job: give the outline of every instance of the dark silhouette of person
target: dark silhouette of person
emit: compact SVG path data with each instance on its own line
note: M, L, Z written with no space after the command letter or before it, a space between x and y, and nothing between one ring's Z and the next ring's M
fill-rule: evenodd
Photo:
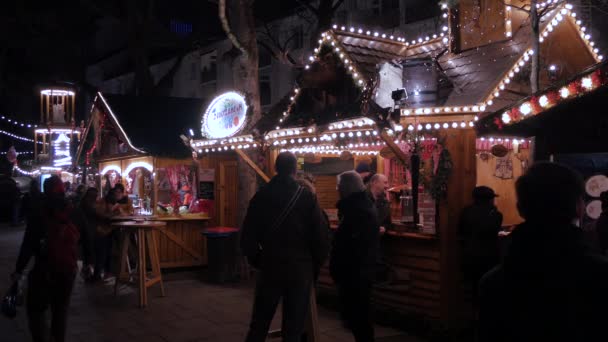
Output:
M342 173L338 177L338 188L340 199L337 205L338 209L339 224L333 240L330 261L330 274L336 285L338 291L342 318L347 328L351 330L356 342L368 342L374 340L374 332L372 316L371 300L372 286L376 276L376 266L378 249L379 225L375 206L367 192L361 176L355 170Z
M599 245L600 250L602 255L607 255L608 251L608 191L605 191L600 194L600 198L602 206L602 212L595 224Z
M95 263L95 243L97 232L97 227L98 221L104 219L98 215L97 209L98 189L90 187L85 190L74 211L73 220L79 227L81 234L82 258L83 262L82 275L85 280L90 280L94 273L93 274Z
M584 191L582 179L578 173L560 164L543 162L534 165L516 181L517 207L525 222L517 226L511 234L511 242L502 264L490 271L482 278L480 286L480 323L479 340L496 342L511 341L606 341L605 317L608 301L608 259L590 252L584 242L582 230L574 224L584 211Z
M52 317L50 331L50 335L55 342L63 342L65 338L69 303L77 268L78 241L80 234L77 228L71 221L71 206L65 195L65 191L61 180L58 176L54 175L44 181L44 193L39 202L32 203L30 208L37 209L35 213L31 213L28 222L13 275L14 280L21 275L32 256L36 259L33 268L29 273L26 307L30 331L34 342L47 341L49 336L46 321L45 313L50 308Z
M279 302L282 298L282 340L290 342L299 341L305 326L305 321L309 311L309 301L312 287L327 256L329 247L328 236L328 223L319 206L316 196L296 182L297 159L292 153L284 152L278 155L275 165L277 175L265 186L257 192L250 202L242 228L241 245L244 254L252 265L259 270L255 294L252 317L246 342L265 341L273 317Z
M484 274L489 271L499 263L500 259L498 241L498 234L501 228L503 217L496 207L494 201L497 196L491 188L484 186L478 186L472 191L473 202L474 203L464 208L461 214L459 225L459 236L461 240L462 252L462 268L464 279L468 284L472 285L473 304L477 305L479 281Z

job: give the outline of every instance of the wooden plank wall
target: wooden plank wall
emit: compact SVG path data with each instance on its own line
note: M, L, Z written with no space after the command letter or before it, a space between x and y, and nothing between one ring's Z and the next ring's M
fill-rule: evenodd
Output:
M392 274L392 279L389 285L376 284L373 293L373 301L377 310L388 310L407 315L413 314L432 319L440 319L440 260L439 245L437 240L423 240L391 236L384 236L381 249L385 254L385 258ZM321 271L319 279L319 286L323 291L335 290L327 265Z
M336 188L337 184L337 177L334 175L319 175L315 177L315 185L320 206L323 209L335 209L337 201L339 200L339 196Z
M440 255L437 241L429 241L387 236L382 241L382 248L385 253L387 262L391 270L396 277L396 281L385 287L376 287L374 294L374 300L381 307L386 307L406 313L420 314L428 318L439 319L440 297Z
M499 196L495 201L496 205L503 215L503 225L513 225L521 223L523 220L519 215L516 206L515 182L523 173L522 162L510 151L508 157L512 160L513 166L513 179L501 179L494 176L496 165L496 157L490 154L489 160L485 161L481 160L478 155L476 158L477 180L476 184L479 186L483 185L492 188ZM529 149L521 150L519 156L521 158L527 159L530 165L532 162Z
M166 226L156 235L159 249L159 255L161 268L187 267L207 265L207 251L206 240L201 233L203 228L206 226L206 221L191 220L187 221L175 220L177 221L168 221ZM184 246L199 255L192 255ZM179 241L178 243L168 236L169 235Z
M215 169L215 212L212 216L209 222L209 227L217 226L221 223L219 221L220 215L220 210L224 210L218 205L219 197L218 190L220 169L220 165L222 162L233 161L237 161L237 157L235 153L230 152L228 153L222 153L210 154L206 156L199 160L199 167L205 169ZM237 203L234 203L234 207L235 209L230 212L235 216L231 220L236 223L236 207ZM233 184L233 189L229 191L236 193L238 188L238 184Z

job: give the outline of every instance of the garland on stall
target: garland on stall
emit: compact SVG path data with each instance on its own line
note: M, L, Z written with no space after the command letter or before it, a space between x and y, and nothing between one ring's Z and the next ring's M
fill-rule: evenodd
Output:
M442 148L437 161L433 160L433 166L437 166L436 172L431 179L430 186L430 192L434 200L439 200L445 198L447 191L447 184L453 168L453 163L450 152L446 148Z
M605 65L590 73L566 84L562 88L555 87L539 95L530 97L527 101L522 102L519 106L516 106L507 110L498 117L494 117L493 124L498 130L502 130L506 126L514 124L527 118L538 114L550 108L563 102L591 92L599 87L608 85L608 78L607 71L608 67Z

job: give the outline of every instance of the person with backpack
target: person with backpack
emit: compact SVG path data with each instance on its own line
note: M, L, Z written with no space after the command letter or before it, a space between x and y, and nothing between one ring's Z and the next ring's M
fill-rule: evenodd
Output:
M257 192L250 202L242 228L241 247L250 264L259 270L255 294L252 318L246 342L266 341L268 331L279 301L283 300L282 340L289 342L299 342L305 326L305 321L308 314L311 289L327 256L329 247L328 236L328 224L319 205L315 195L296 182L297 159L291 152L283 152L277 156L275 167L277 174L267 185Z
M51 321L50 334L54 342L64 342L66 333L68 309L72 290L77 269L78 245L80 234L78 229L71 220L71 204L66 200L64 186L60 178L55 175L45 180L43 187L44 193L40 200L38 214L30 213L30 221L27 226L13 275L13 279L20 278L31 258L35 258L34 265L28 276L28 287L26 303L26 308L31 335L34 342L48 341L45 313L50 308L52 317Z

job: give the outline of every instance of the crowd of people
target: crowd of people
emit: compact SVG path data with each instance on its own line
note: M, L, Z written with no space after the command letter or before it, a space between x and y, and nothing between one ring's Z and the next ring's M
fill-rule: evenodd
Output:
M494 203L496 195L492 189L484 186L476 187L472 193L474 202L462 211L459 228L462 245L462 274L472 285L474 306L477 312L476 341L526 341L541 340L564 341L603 341L602 312L608 305L608 259L593 252L585 243L582 230L576 225L584 210L584 193L582 179L576 172L560 164L540 162L532 166L516 183L517 207L525 221L512 230L509 244L499 249L499 237L503 218ZM314 184L296 178L297 160L293 154L286 152L279 154L276 163L277 175L251 199L243 227L242 249L251 264L259 270L253 312L247 342L264 341L279 301L283 301L283 341L299 341L304 329L309 297L321 266L328 256L330 273L338 292L343 322L357 342L375 341L371 301L373 284L381 279L379 270L384 264L381 256L380 237L391 224L390 207L386 201L387 178L362 167L339 174L337 188L340 198L337 204L339 223L330 246L328 240L329 224L315 197ZM603 252L608 248L608 192L602 195L604 212L596 225Z
M472 284L474 305L477 310L477 336L480 341L576 340L595 341L602 335L602 312L608 305L608 260L589 247L577 222L584 210L584 192L582 178L568 167L553 163L537 163L516 181L517 208L524 222L513 229L508 244L501 251L498 246L503 217L495 205L496 194L491 188L480 186L473 190L473 203L462 211L459 227L461 242L463 278ZM282 301L282 339L288 342L302 340L310 307L310 298L322 267L329 257L329 270L337 291L342 321L357 342L374 341L372 294L374 283L386 280L388 267L382 255L381 237L392 225L390 205L387 199L388 178L381 174L374 174L363 168L342 173L337 178L338 204L338 226L331 230L328 216L318 203L313 179L297 178L297 159L291 152L278 154L275 165L277 175L251 199L242 228L241 248L249 263L258 270L252 317L246 342L265 341L278 304ZM112 216L132 214L134 210L120 182L101 199L97 189L81 186L69 193L59 177L53 176L45 180L42 193L35 181L23 202L28 221L12 279L20 279L32 257L35 261L28 275L27 314L31 334L35 342L48 340L49 335L57 342L65 341L68 308L75 278L78 272L77 260L83 259L82 276L89 283L111 278L111 255L114 231L110 225ZM608 248L608 192L602 194L604 212L597 222L600 249L604 254ZM52 316L50 331L46 325L45 313L50 310Z
M35 261L28 273L28 285L26 307L30 333L34 342L52 340L58 342L65 341L68 309L72 290L78 270L77 260L83 260L82 275L87 283L91 283L110 278L111 264L112 237L113 231L108 227L112 216L132 213L132 206L126 195L122 184L118 184L99 200L97 188L88 188L83 185L77 187L76 191L68 193L69 184L63 183L59 177L54 175L44 181L42 193L39 189L39 185L35 180L31 184L30 190L24 199L24 207L26 215L26 229L14 271L11 276L14 281L20 280L32 257ZM50 310L51 316L51 326L47 328L46 312Z

